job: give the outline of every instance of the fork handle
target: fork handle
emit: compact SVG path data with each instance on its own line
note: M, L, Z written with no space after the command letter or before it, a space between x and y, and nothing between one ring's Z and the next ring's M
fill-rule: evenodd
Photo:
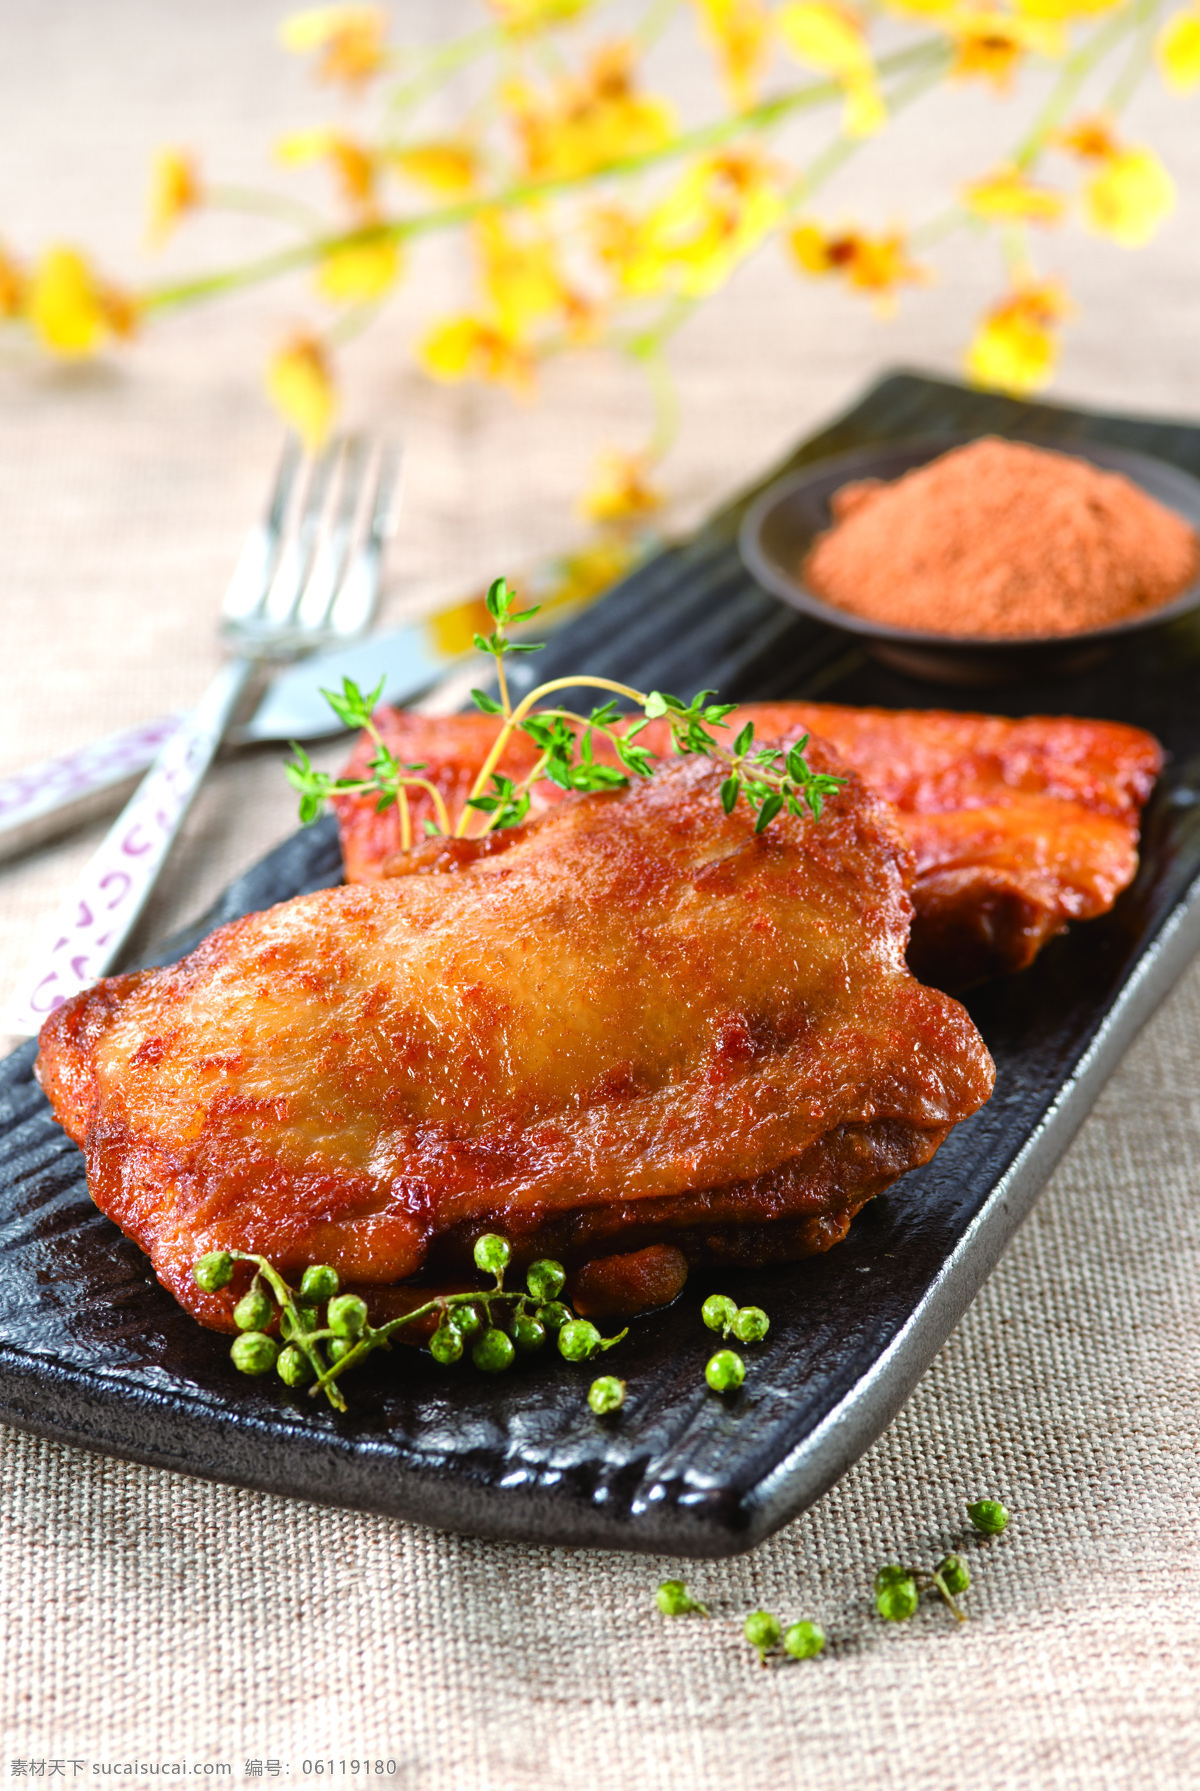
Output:
M152 766L55 914L18 984L5 1020L9 1030L16 1035L34 1035L50 1012L112 968L139 917L253 671L250 660L238 658L223 666L193 709L165 742Z

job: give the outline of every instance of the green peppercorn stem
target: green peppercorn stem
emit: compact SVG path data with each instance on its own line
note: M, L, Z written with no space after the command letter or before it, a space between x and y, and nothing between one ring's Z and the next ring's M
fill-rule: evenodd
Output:
M1009 1521L1009 1513L1003 1504L998 1501L990 1499L984 1499L968 1504L966 1509L969 1519L977 1531L984 1535L997 1535L1003 1532Z
M507 1240L498 1234L485 1234L476 1240L473 1251L473 1258L475 1265L481 1272L493 1274L497 1277L497 1285L501 1284L504 1271L511 1259L511 1249Z
M709 1329L727 1335L737 1314L738 1309L735 1302L726 1295L716 1294L709 1296L702 1305L701 1312L703 1321Z
M512 1339L503 1331L493 1327L485 1331L472 1348L472 1360L477 1368L489 1373L500 1372L510 1367L515 1357L515 1349Z
M442 1323L433 1334L429 1346L431 1355L441 1364L450 1365L459 1361L463 1355L464 1345L461 1332L454 1326Z
M766 1337L770 1324L768 1316L761 1308L750 1306L737 1310L731 1325L732 1333L741 1344L751 1344L760 1342Z
M765 1665L768 1652L779 1644L781 1636L781 1629L778 1620L770 1613L763 1611L757 1611L749 1614L745 1620L743 1632L745 1638L759 1653L761 1662Z
M297 1387L307 1384L314 1376L314 1371L307 1357L296 1347L289 1345L280 1352L276 1364L276 1369L281 1379L290 1387Z
M562 1327L558 1335L558 1346L561 1354L567 1361L580 1362L588 1360L600 1349L602 1341L599 1331L590 1321L583 1319L572 1319Z
M934 1572L935 1576L950 1594L956 1596L965 1592L971 1586L970 1574L965 1564L957 1554L948 1554L938 1565Z
M215 1292L227 1285L232 1278L234 1266L234 1260L230 1252L209 1252L197 1260L192 1269L193 1280L204 1292Z
M244 1332L235 1339L230 1352L233 1363L243 1373L256 1376L267 1373L275 1364L279 1348L274 1339L260 1332Z
M796 1659L812 1658L822 1652L826 1643L825 1633L818 1623L802 1620L790 1626L783 1636L783 1648L788 1655Z
M589 1407L596 1415L601 1416L613 1413L621 1408L625 1400L626 1383L614 1376L606 1375L595 1379L590 1387L587 1398Z
M344 1293L329 1301L327 1312L327 1325L336 1335L354 1338L361 1334L366 1324L368 1314L365 1302L358 1296Z
M562 1264L551 1259L542 1259L532 1264L526 1274L526 1284L530 1294L534 1299L544 1302L555 1301L565 1285L566 1271Z
M547 1336L546 1327L534 1317L526 1313L520 1313L513 1320L513 1340L518 1351L522 1353L532 1353L544 1346Z
M235 1306L233 1315L235 1323L241 1331L262 1331L270 1321L275 1310L273 1301L257 1280Z
M549 1332L557 1335L572 1319L573 1315L569 1307L558 1301L551 1301L539 1306L536 1316Z
M330 1265L312 1265L305 1270L300 1283L299 1294L301 1299L316 1304L325 1302L337 1295L340 1283L337 1273Z
M707 1608L701 1603L691 1598L684 1582L677 1580L666 1580L660 1583L656 1593L656 1602L658 1610L665 1616L673 1617L689 1614L709 1615Z
M919 1606L919 1594L915 1579L907 1570L897 1567L881 1569L875 1580L875 1599L877 1612L888 1621L903 1621L912 1617Z
M732 1392L741 1387L745 1377L745 1367L741 1357L731 1350L720 1350L706 1364L705 1378L710 1389L718 1393Z

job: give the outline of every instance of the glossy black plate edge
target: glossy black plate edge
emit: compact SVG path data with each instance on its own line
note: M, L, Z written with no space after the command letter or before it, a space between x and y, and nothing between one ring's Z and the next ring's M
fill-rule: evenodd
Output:
M964 1233L908 1323L837 1408L755 1487L743 1504L749 1547L758 1543L815 1502L859 1458L895 1418L999 1260L1123 1056L1200 949L1200 877L1166 917L1157 935L1146 945L1126 983L1042 1121Z

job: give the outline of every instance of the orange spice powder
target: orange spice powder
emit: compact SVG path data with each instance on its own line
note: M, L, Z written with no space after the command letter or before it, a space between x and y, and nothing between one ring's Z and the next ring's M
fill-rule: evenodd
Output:
M1126 478L1069 455L996 438L985 438L952 450L891 484L863 480L842 488L831 501L836 525L817 538L800 571L810 590L829 603L860 616L915 630L962 636L1057 636L1098 628L1141 615L1173 599L1195 579L1200 568L1200 541L1191 525Z

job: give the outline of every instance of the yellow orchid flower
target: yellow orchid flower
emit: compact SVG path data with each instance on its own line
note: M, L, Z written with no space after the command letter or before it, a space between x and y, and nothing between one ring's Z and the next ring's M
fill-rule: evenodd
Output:
M1097 170L1085 183L1082 194L1084 219L1090 229L1129 249L1145 246L1175 206L1175 187L1171 176L1153 150L1143 146L1121 144L1109 120L1100 116L1080 120L1058 135L1057 144L1083 161L1099 164Z
M266 373L267 390L276 407L300 434L310 449L318 447L327 436L336 410L336 394L326 349L318 339L308 334L297 334L272 357Z
M1002 13L993 9L956 7L947 17L946 27L955 42L956 54L951 71L952 77L963 80L977 78L987 80L1000 92L1007 90L1020 63L1027 54L1039 54L1051 59L1062 57L1067 47L1067 35L1060 21L1052 18L1038 19Z
M0 248L0 318L10 319L20 315L26 303L28 283L25 271L17 261Z
M1175 205L1175 184L1155 152L1147 147L1131 147L1118 152L1086 183L1083 192L1084 219L1090 229L1131 250L1149 242Z
M373 215L376 191L378 163L375 154L344 133L325 127L319 127L289 134L277 141L275 151L277 158L286 165L299 166L327 160L345 202L363 216Z
M613 271L624 290L634 295L672 289L684 297L701 297L723 283L740 261L775 227L784 211L773 167L757 150L746 148L712 154L693 164L640 222L612 208L597 214L599 253Z
M481 281L502 336L524 341L533 325L546 317L560 315L571 321L582 303L562 276L557 249L549 237L533 228L517 232L507 218L499 212L486 212L474 223L473 235L481 266Z
M539 96L521 82L509 82L502 92L521 144L527 172L536 179L583 176L614 161L655 151L668 143L676 130L676 113L667 101L635 91L633 45L620 40L597 48L583 76L561 81L552 97Z
M480 170L478 154L469 143L448 139L427 141L387 152L387 162L403 177L443 198L456 198L470 193L476 186Z
M840 275L850 287L872 294L879 310L890 312L895 306L895 288L902 283L926 283L929 278L928 271L909 257L903 233L895 232L873 238L853 230L829 235L814 223L806 222L797 226L790 234L789 245L801 268L811 276Z
M148 235L151 243L160 244L165 241L181 217L203 203L203 193L195 158L186 151L169 148L158 152L153 165L149 206L150 217Z
M601 456L593 478L580 500L581 512L593 521L608 524L624 524L643 518L661 506L663 494L650 483L647 457L641 454L610 450Z
M1165 83L1172 92L1183 95L1192 92L1200 83L1200 6L1192 5L1174 14L1165 24L1157 39L1155 49L1157 63Z
M317 74L319 80L354 87L361 85L379 70L386 60L385 45L389 17L382 7L374 5L342 4L308 9L289 16L280 27L280 38L285 48L298 55L318 55Z
M418 350L418 358L428 371L440 380L451 382L474 377L507 385L521 395L528 395L534 384L534 359L527 347L506 334L489 321L472 315L462 315L445 320L426 335Z
M733 105L740 111L752 105L757 95L759 81L770 52L770 16L761 0L692 0L700 19L702 34L715 53Z
M46 347L67 358L84 358L96 352L110 336L131 336L137 320L137 302L128 294L101 281L83 255L73 248L61 246L48 249L33 268L24 305L35 333Z
M579 17L591 5L591 0L489 0L489 4L507 28L515 33L536 31L548 25L564 23Z
M1016 166L1007 165L963 187L963 200L967 209L975 215L990 222L1030 222L1048 225L1059 222L1065 214L1068 202L1065 195L1033 182Z
M401 255L397 242L385 239L351 242L330 251L319 264L316 275L316 286L322 297L334 303L364 303L380 298L397 282L401 268Z
M859 138L874 134L887 122L886 108L878 88L875 66L862 24L855 13L831 0L791 0L774 15L777 28L786 47L803 64L840 82L847 92L842 128L847 136Z
M1027 19L1037 21L1047 21L1064 23L1074 19L1094 17L1113 9L1122 0L1014 0L1016 11Z
M1053 327L1069 314L1070 304L1060 283L1030 281L1019 285L985 316L966 352L965 369L973 384L1021 396L1040 389L1051 378L1059 349Z

